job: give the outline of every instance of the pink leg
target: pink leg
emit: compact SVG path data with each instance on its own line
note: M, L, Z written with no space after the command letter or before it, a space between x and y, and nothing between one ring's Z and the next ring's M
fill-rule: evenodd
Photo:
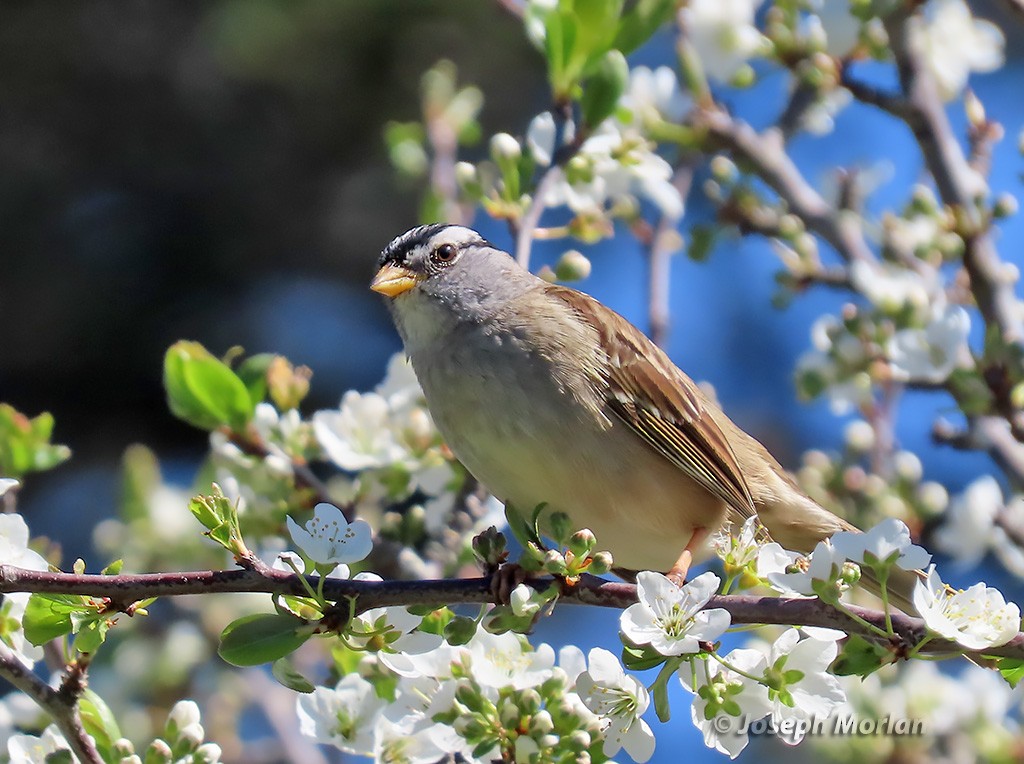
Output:
M668 578L681 587L686 583L688 571L693 559L694 553L704 542L708 535L708 529L699 527L694 529L692 536L676 562L667 574Z

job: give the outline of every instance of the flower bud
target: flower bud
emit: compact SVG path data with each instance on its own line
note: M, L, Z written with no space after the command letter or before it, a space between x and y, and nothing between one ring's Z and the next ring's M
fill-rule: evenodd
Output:
M875 434L874 430L870 424L862 420L856 420L847 425L844 434L844 438L848 447L853 451L857 453L865 453L871 450L875 443Z
M896 474L901 478L912 483L916 483L921 480L923 473L923 467L920 459L913 453L909 451L899 451L894 458L894 463Z
M568 547L575 557L580 558L586 557L593 549L596 544L596 536L588 529L581 529L573 534L569 540Z
M518 162L522 155L522 150L520 145L516 139L509 134L504 132L497 133L491 138L490 147L492 158L499 164Z
M1018 202L1015 196L1009 193L1002 193L996 200L993 210L993 216L997 218L1003 218L1012 216L1016 214L1018 210Z
M920 503L922 511L929 517L937 515L945 511L949 503L949 496L945 487L939 483L932 481L928 481L921 484L917 490L917 497Z
M577 250L568 250L561 256L556 265L554 271L558 280L563 281L577 281L585 279L590 275L592 267L589 259Z
M456 181L460 188L467 189L478 185L478 175L476 166L471 163L462 161L455 164L454 170Z
M220 761L222 754L222 750L219 745L212 743L205 743L198 748L192 755L192 760L193 764L216 764Z
M551 716L549 712L545 710L541 710L532 717L529 727L529 732L531 736L536 737L539 735L546 735L554 730L554 724Z
M163 740L158 738L153 741L147 749L145 756L145 764L169 764L172 760L172 752L170 746Z
M589 572L595 575L601 575L608 572L613 566L613 559L611 554L606 551L600 551L592 556L589 568Z
M527 715L532 715L538 712L542 703L542 699L539 693L532 688L528 688L520 693L519 702L519 706L522 712Z
M543 566L546 572L558 575L566 573L566 565L565 560L562 554L556 550L549 550L544 554Z

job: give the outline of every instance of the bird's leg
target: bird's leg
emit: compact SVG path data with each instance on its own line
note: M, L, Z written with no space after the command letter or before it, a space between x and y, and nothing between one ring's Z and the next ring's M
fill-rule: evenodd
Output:
M491 571L490 592L498 605L509 605L512 590L528 578L528 573L517 563L506 562Z
M679 586L683 586L686 582L689 568L693 561L694 552L703 544L708 535L708 529L701 527L694 529L690 539L683 551L676 562L668 572L667 577Z

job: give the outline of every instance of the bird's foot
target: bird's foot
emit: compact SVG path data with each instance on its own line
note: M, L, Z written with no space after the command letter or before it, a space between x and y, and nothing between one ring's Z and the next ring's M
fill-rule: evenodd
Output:
M686 583L689 569L693 562L694 550L698 549L704 542L708 534L708 529L701 527L694 529L690 539L683 551L676 562L666 575L672 582L681 587Z
M688 548L683 551L678 559L666 575L673 583L680 587L686 584L689 567L694 559L692 553Z
M491 572L490 592L498 605L509 605L511 592L520 584L524 583L529 576L526 570L516 563L504 563Z

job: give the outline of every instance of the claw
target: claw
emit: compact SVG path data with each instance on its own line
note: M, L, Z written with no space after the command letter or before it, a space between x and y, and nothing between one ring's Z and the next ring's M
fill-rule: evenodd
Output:
M504 605L509 605L511 592L517 586L525 582L529 575L518 563L506 563L495 569L492 575L489 589L497 604Z

